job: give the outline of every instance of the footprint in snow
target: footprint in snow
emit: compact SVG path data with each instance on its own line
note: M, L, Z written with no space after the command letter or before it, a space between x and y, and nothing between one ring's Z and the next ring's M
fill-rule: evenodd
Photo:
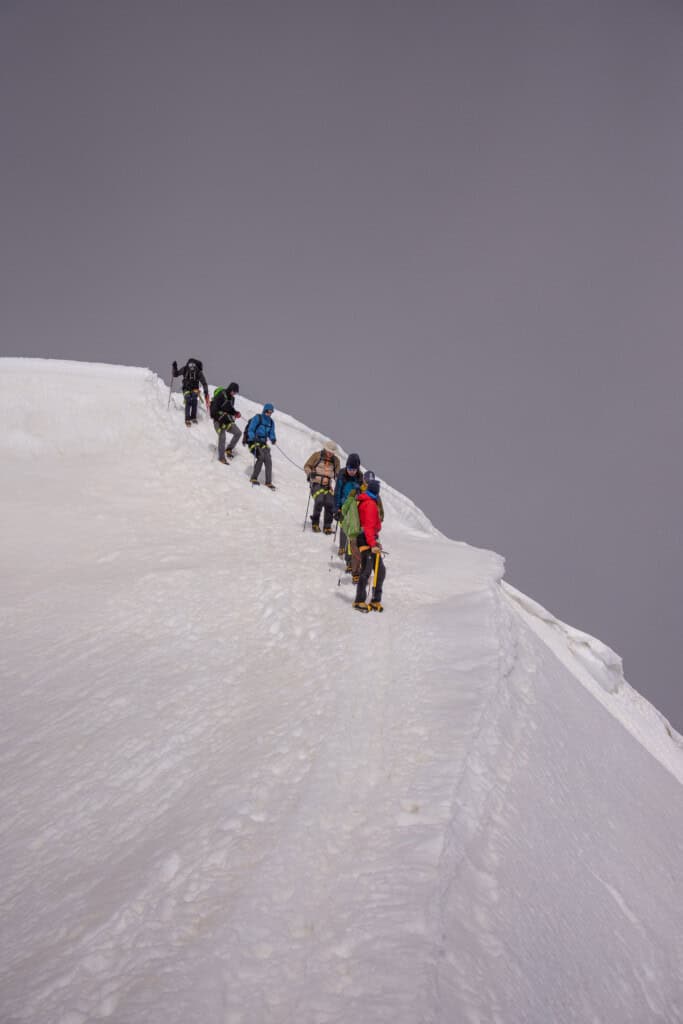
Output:
M181 859L177 853L173 853L164 860L159 871L159 876L161 881L167 883L173 879L179 870L181 863Z

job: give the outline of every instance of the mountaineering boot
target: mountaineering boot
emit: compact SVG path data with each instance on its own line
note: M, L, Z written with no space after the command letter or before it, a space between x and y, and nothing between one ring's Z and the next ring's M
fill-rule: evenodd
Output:
M274 491L277 489L275 485L271 483L266 483L265 486L269 489Z
M365 602L353 602L353 608L361 612L366 613L370 612L370 606Z
M344 558L345 554L345 549L343 548L339 548L337 552L338 557L343 558Z
M221 464L228 465L229 465L229 461L224 454L223 456L218 458L218 460Z
M260 481L259 480L255 478L251 478L250 483L255 486L259 486L260 485Z
M344 573L348 574L352 574L352 569L350 565L349 565L345 567L344 572ZM357 583L357 579L353 581Z
M379 612L383 612L383 606L381 602L377 601L371 601L369 604L369 608L373 611Z
M334 531L331 527L325 527L323 531L325 535L331 535L335 532Z
M192 423L191 419L186 419L185 422L186 427L191 427Z
M228 448L225 452L225 456L229 459L235 458L234 457L235 453L231 450L233 449Z
M352 574L352 582L357 584L360 578L360 574Z
M312 522L311 527L312 532L316 533L320 533L321 529L319 523Z

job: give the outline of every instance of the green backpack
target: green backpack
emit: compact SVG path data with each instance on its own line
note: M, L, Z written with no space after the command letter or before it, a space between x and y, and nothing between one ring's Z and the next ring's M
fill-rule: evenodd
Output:
M342 517L340 522L341 528L348 538L357 537L361 530L356 492L354 490L347 498L342 507Z
M222 387L217 387L214 392L211 400L209 413L213 420L219 416L219 409L221 402L221 395L226 389Z

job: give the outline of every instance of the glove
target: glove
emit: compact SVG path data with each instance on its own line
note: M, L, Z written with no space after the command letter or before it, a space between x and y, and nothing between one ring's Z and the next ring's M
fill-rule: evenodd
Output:
M239 412L235 412L235 418L237 419L241 418L241 415L243 415Z
M173 361L172 366L173 371L173 375L176 376L178 375L178 368L177 361Z
M342 518L342 514L341 509L336 509L333 514L333 518L338 522L340 522Z
M380 544L379 543L371 549L372 553L376 555L381 553L382 549Z

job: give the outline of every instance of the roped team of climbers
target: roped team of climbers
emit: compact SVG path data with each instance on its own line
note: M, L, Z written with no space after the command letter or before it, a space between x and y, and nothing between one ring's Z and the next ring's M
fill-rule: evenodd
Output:
M310 490L309 499L313 498L313 509L310 517L312 533L321 533L320 519L323 518L322 532L327 535L334 533L333 523L336 519L340 528L339 556L345 560L346 568L357 588L353 608L361 612L383 611L382 594L386 572L379 535L385 515L380 495L380 482L371 470L362 474L360 455L351 452L342 471L334 441L325 441L322 448L313 452L303 467ZM218 437L218 461L227 466L234 457L240 438L256 459L250 480L252 485L259 486L261 469L265 467L265 486L273 491L271 447L277 444L272 403L265 403L261 412L252 416L243 433L235 422L242 414L235 409L235 398L240 393L237 382L215 389L211 402L201 360L190 358L181 369L174 360L172 368L173 378L181 375L185 407L185 422L188 427L197 422L197 408L200 386L204 392L205 402ZM365 600L372 576L371 601ZM227 434L232 437L226 448Z
M385 571L381 543L378 537L384 518L384 511L380 496L380 482L370 470L361 476L361 461L358 453L352 453L348 456L345 469L340 473L335 490L335 508L334 515L340 525L340 541L339 554L346 560L346 572L350 573L357 586L353 607L361 612L383 611L382 594ZM366 601L367 589L371 573L373 577L372 593L370 603Z

